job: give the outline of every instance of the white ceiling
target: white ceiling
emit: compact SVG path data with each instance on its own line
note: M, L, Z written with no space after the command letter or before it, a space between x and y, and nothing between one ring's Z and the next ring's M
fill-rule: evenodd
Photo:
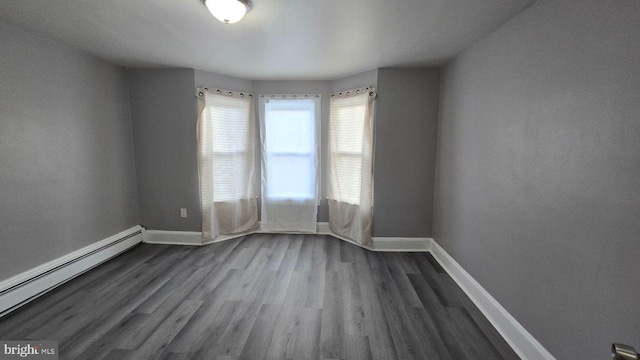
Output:
M0 0L0 19L35 34L56 40L126 67L190 67L253 80L294 79L333 79L380 67L394 66L439 65L489 33L532 4L534 0L253 0L253 9L239 23L227 25L215 20L200 0Z

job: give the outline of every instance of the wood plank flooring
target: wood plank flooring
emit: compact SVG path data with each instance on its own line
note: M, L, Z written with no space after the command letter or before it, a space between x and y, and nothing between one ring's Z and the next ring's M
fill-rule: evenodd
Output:
M311 235L256 234L246 237L201 247L142 244L69 282L18 310L0 319L0 340L54 340L59 342L60 359L136 359L302 360L365 359L383 360L428 359L518 359L513 351L429 253L383 253L371 252L331 237Z

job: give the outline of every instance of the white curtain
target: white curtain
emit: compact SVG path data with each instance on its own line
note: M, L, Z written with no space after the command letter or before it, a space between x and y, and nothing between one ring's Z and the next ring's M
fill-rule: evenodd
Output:
M246 93L204 87L197 90L199 113L197 129L198 162L202 213L203 239L214 239L217 235L240 233L258 227L258 218L255 179L255 126L253 95Z
M259 103L260 109L260 134L262 155L261 180L262 199L261 208L261 228L266 231L316 233L316 228L318 205L320 109L320 95L261 95Z
M373 88L366 87L332 94L330 103L329 146L329 225L331 230L337 234L363 245L371 246L371 235L373 200L373 135L374 102L376 94Z

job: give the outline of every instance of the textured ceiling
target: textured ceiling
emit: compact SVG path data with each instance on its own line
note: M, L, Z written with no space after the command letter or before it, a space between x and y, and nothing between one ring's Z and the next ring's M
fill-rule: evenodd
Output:
M126 67L190 67L253 80L286 79L333 79L379 67L395 66L438 65L465 49L532 4L533 0L254 0L253 8L240 23L227 25L215 20L200 0L0 0L0 20L41 36L56 40Z

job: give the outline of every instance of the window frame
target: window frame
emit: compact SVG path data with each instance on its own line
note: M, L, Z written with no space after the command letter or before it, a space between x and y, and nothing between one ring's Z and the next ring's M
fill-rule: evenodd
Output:
M232 159L246 159L253 156L253 164L249 163L249 166L255 166L256 160L256 145L254 140L255 136L255 125L253 121L253 113L252 102L253 96L249 94L247 99L251 99L247 104L245 109L241 112L247 112L247 121L246 125L247 133L247 141L246 146L239 150L224 151L216 150L215 131L217 118L212 114L207 117L211 121L208 125L211 136L212 144L209 151L201 154L203 161L207 161L211 163L211 171L215 174L216 163L219 163L219 159L223 158ZM237 189L230 194L218 192L221 187L213 185L211 195L214 203L233 202L243 200L247 198L246 194ZM213 96L208 97L209 101L205 106L202 111L223 111L231 111L237 109L226 105L212 94ZM251 185L249 197L256 197L255 187ZM230 115L225 114L224 118ZM242 162L237 160L234 163Z
M261 151L266 152L267 147L262 138L266 125L266 103L272 100L313 100L313 108L314 134L316 141L315 150L307 152L285 151L268 151L268 153L263 153L260 170L263 181L264 183L265 171L267 166L265 157L270 155L281 156L296 156L308 158L315 167L315 173L311 175L315 178L315 196L296 197L272 195L266 194L266 186L262 184L260 193L263 198L283 203L292 202L307 202L311 201L320 203L320 194L322 174L321 157L321 131L322 127L321 110L322 105L320 94L307 95L291 94L262 94L258 96L259 104L259 118Z

